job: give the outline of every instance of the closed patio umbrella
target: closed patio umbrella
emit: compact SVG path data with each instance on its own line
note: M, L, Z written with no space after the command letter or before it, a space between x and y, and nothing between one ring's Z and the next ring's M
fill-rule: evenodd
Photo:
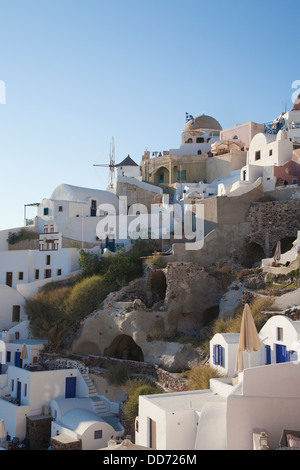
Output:
M5 438L6 440L7 434L6 428L5 424L4 419L1 419L0 422L0 442L2 443Z
M274 255L274 259L276 263L277 262L280 260L281 256L281 243L282 242L278 241L276 247Z
M239 344L237 353L236 364L236 371L240 372L244 370L245 366L242 355L243 355L243 351L247 351L248 355L248 366L251 367L250 358L251 352L260 350L262 346L257 331L253 318L249 304L245 304L243 312L241 324Z
M22 347L22 349L20 357L22 359L27 359L28 357L28 353L27 348L25 342Z

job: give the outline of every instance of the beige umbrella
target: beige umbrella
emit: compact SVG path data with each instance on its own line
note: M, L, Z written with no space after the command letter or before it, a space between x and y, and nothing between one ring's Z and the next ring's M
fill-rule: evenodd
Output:
M0 442L2 443L5 438L7 437L7 433L5 424L4 419L1 419L0 422Z
M281 243L282 242L278 241L276 247L274 255L274 259L276 263L277 262L280 260L281 256Z
M250 354L254 351L258 351L262 347L252 315L249 304L245 304L243 312L241 324L239 345L238 347L236 363L236 371L240 372L245 369L245 365L242 356L244 351L248 351L248 366L251 367L250 360Z
M131 451L142 450L149 450L149 448L147 447L138 445L131 442L131 440L127 439L126 439L121 442L122 443L108 445L107 447L99 449L99 450L112 451L118 450L123 451L127 450Z
M22 347L22 349L20 357L22 359L26 359L28 358L28 354L26 344L24 343Z

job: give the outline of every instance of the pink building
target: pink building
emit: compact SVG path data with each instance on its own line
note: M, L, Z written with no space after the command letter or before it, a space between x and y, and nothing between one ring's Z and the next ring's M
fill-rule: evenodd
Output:
M292 159L281 166L274 166L274 176L278 179L284 180L288 185L296 184L300 184L300 149L293 150Z
M256 123L251 121L243 124L237 125L231 128L220 131L220 140L228 140L237 139L243 142L245 146L244 149L245 151L249 150L249 146L252 139L256 134L260 133L264 133L264 125Z

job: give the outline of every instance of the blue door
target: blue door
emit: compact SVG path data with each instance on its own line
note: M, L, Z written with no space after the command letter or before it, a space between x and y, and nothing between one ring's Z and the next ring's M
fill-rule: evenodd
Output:
M271 349L270 345L266 345L265 347L266 359L265 363L266 365L271 364Z
M21 367L21 360L20 355L21 357L21 352L16 352L15 355L15 366L17 367Z
M276 344L276 363L279 363L286 362L286 345Z
M68 377L67 379L66 377L65 394L65 398L74 398L76 395L76 377Z
M19 380L17 383L17 401L20 406L21 400L21 383Z

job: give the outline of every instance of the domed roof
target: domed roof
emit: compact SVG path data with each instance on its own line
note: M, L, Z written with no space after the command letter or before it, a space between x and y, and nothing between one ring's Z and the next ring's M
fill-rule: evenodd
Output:
M50 197L50 199L57 200L73 202L88 202L92 198L97 199L98 203L104 204L105 203L113 204L117 207L119 202L118 197L114 193L107 191L74 186L67 184L61 184L57 186Z
M222 130L222 128L220 124L217 120L210 116L204 114L202 115L197 117L187 123L185 127L185 130L208 129L213 130Z

